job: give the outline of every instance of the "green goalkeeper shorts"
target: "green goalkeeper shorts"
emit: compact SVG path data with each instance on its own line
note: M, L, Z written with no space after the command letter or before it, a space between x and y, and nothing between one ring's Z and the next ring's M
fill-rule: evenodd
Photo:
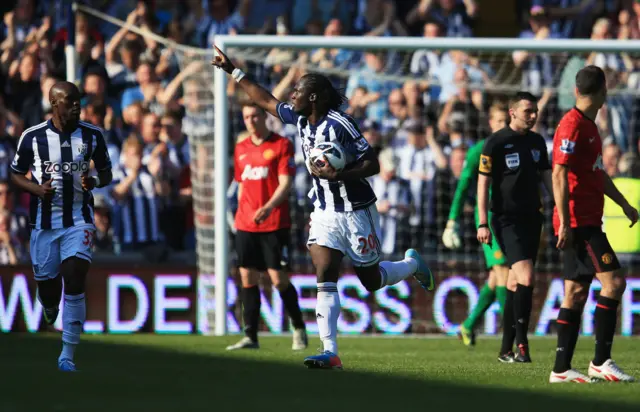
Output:
M491 245L482 244L483 249L485 258L486 266L489 269L499 265L506 265L506 258L504 254L501 250L499 246L495 235L492 228L490 227L492 234L492 241ZM478 220L478 210L476 207L475 213L476 229L479 223ZM488 221L491 222L492 213L489 211L488 217Z

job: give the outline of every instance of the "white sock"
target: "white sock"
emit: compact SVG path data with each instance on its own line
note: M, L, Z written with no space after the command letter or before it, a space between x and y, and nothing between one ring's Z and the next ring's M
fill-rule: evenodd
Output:
M337 335L337 330L338 320L340 313L340 301L337 289L337 283L331 282L317 283L318 292L317 296L316 317L319 333L323 346L323 350L338 354Z
M64 295L64 305L62 318L63 326L63 331L62 335L63 347L59 359L68 359L73 360L75 348L80 342L80 336L83 330L84 322L86 318L86 306L85 297L84 293L79 295Z
M381 276L381 287L393 285L413 275L417 270L418 265L416 260L412 258L405 258L404 260L396 262L384 261L380 262L379 265Z

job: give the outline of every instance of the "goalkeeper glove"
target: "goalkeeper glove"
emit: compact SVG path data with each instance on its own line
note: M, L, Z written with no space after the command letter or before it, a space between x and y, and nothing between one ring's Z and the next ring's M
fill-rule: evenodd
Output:
M461 247L461 241L459 233L459 226L457 222L453 220L449 220L444 231L442 238L444 245L449 249L457 249Z

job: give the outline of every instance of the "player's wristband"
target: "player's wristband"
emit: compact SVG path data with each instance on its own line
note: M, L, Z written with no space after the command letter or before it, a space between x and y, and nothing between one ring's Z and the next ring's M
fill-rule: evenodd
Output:
M479 227L477 228L489 228L488 224L481 224L477 226Z
M239 68L235 68L232 73L231 75L234 80L238 83L245 77L245 73L241 70Z
M100 180L98 176L94 176L93 178L95 182L95 186L96 188L99 187L100 184Z

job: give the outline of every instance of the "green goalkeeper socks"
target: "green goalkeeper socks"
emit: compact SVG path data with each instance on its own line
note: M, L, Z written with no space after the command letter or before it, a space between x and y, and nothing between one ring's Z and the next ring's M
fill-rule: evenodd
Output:
M496 293L496 298L500 305L500 313L502 316L504 309L507 292L507 290L506 286L496 286L495 295Z
M468 330L473 330L475 327L479 319L492 304L494 301L496 294L486 283L481 290L478 301L468 318L464 321L463 326Z

